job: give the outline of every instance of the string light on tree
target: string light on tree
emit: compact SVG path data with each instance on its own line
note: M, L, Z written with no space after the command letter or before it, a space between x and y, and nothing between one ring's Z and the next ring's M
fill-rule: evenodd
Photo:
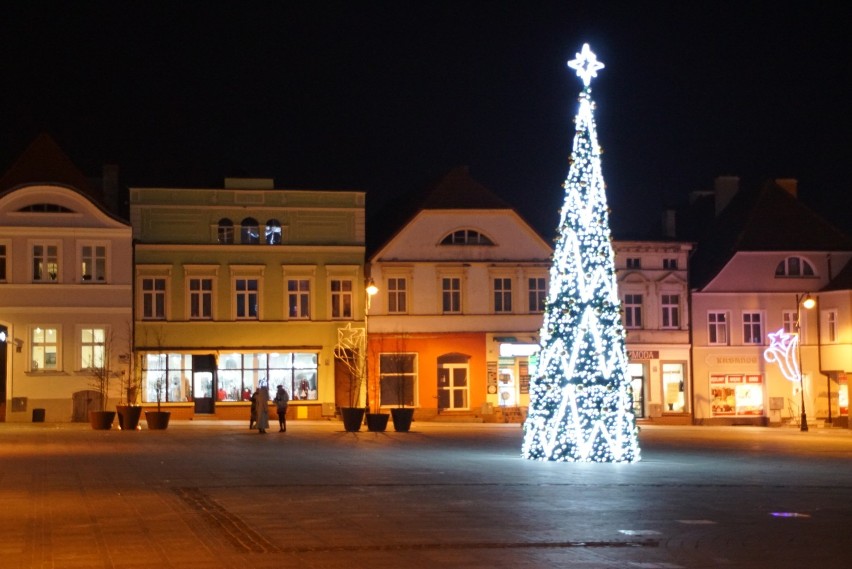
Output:
M581 52L568 64L583 81L584 87L580 94L570 166L564 187L566 191L551 269L548 296L541 333L540 352L531 377L529 414L524 426L523 457L534 460L617 462L635 462L641 458L627 372L627 358L616 283L609 219L591 96L590 82L604 66L585 43Z

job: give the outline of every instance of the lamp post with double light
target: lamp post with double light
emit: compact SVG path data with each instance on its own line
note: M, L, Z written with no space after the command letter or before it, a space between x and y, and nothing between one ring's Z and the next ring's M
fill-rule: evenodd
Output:
M801 307L809 310L813 308L817 302L813 299L808 292L802 295L796 295L796 325L798 360L798 372L800 385L801 405L801 421L800 430L804 432L808 431L806 408L805 407L804 384L803 366L801 356L801 344L802 340L801 333Z

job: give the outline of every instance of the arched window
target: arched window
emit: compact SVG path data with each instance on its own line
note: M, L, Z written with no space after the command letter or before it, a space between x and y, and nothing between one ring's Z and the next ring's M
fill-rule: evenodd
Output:
M494 244L492 240L483 234L476 230L470 229L460 229L462 230L457 230L445 236L441 241L441 245L492 245Z
M786 258L777 265L775 272L775 277L815 277L815 272L814 267L809 261L802 257L796 256L792 256Z
M61 205L50 203L39 203L37 204L32 204L19 209L20 212L56 213L75 213L70 209Z
M256 244L260 243L258 222L254 218L248 217L241 221L241 243L246 244Z
M227 218L221 218L218 223L218 243L223 244L234 244L234 226L232 221Z
M279 221L275 219L271 219L266 222L265 234L266 244L273 245L281 244L282 240L282 234L281 225Z

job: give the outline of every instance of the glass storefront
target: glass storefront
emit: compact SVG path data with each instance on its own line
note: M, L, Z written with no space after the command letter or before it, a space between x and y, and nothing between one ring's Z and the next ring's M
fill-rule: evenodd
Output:
M314 401L318 399L318 352L274 352L270 353L235 353L221 354L218 358L216 378L210 373L196 373L195 382L217 382L216 401L247 401L260 384L267 384L273 392L279 385L283 385L293 400ZM161 401L166 402L193 401L193 355L176 353L162 354L147 353L142 358L142 377L145 402L156 402L158 385L161 389ZM195 391L208 392L207 385L195 385Z
M760 416L764 415L763 402L763 376L756 374L729 374L723 375L719 374L710 376L711 406L713 416Z
M678 413L686 411L685 396L685 364L681 363L662 363L663 400L664 404L663 412L671 412Z

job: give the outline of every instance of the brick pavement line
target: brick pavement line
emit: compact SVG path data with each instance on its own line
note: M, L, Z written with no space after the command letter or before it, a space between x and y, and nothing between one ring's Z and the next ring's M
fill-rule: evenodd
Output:
M239 517L231 513L197 487L179 487L172 489L180 500L201 516L208 525L222 534L229 543L238 551L248 553L259 553L280 552L279 547L254 530Z

